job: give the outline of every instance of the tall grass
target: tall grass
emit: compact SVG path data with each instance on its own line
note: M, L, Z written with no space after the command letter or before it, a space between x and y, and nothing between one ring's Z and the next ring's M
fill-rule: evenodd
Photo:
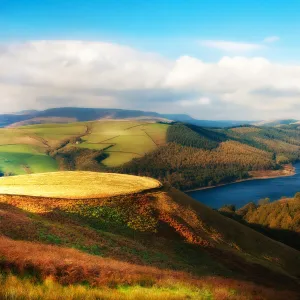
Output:
M250 284L240 285L234 288L209 281L198 287L185 284L167 282L163 285L155 285L151 287L144 287L139 285L127 286L118 286L114 288L104 287L91 287L87 285L69 285L65 286L55 282L50 276L41 282L37 282L35 278L20 278L14 275L5 275L0 273L0 299L7 300L23 299L38 300L80 300L84 299L89 300L95 299L108 300L116 300L120 299L129 300L180 300L184 299L197 300L250 300L254 299L259 300L277 300L288 299L290 300L297 299L297 296L290 293L278 292L264 288L257 288Z
M5 276L1 275L0 280L0 298L4 300L21 299L29 299L33 300L40 299L51 300L88 299L98 299L109 300L124 299L128 300L139 299L175 300L184 299L213 299L213 294L211 290L205 288L201 289L190 288L182 286L176 285L168 287L152 287L130 286L123 286L113 289L105 287L103 288L93 288L81 285L74 285L64 286L59 284L49 277L41 283L34 283L34 281L29 279L21 279L13 275ZM231 291L227 291L227 295L230 295Z

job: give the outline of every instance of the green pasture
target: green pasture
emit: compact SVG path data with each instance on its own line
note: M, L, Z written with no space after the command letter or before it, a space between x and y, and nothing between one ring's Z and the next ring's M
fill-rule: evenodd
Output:
M71 123L67 124L52 124L30 125L17 128L25 135L34 136L38 138L41 138L47 141L50 146L56 146L61 142L71 137L80 135L85 133L86 129L86 123Z
M0 128L0 172L15 174L37 173L41 172L54 171L58 169L56 161L45 153L48 148L45 142L53 149L65 140L85 134L88 125L90 132L82 137L82 143L76 145L77 147L97 150L102 150L109 155L103 162L107 167L113 167L121 165L137 157L140 157L146 153L154 150L160 145L165 143L167 129L169 125L154 123L147 123L139 121L117 121L102 121L62 124L50 124L32 125L15 128Z
M55 160L49 156L43 153L41 148L35 146L27 145L21 145L8 145L0 146L0 171L4 173L16 175L31 173L37 173L55 171L59 168Z
M121 165L131 160L136 157L140 157L146 153L155 150L160 145L164 144L166 140L166 132L169 125L154 123L147 123L139 121L100 121L96 122L91 122L90 125L92 129L90 134L83 137L83 143L79 144L78 147L99 150L106 149L103 151L110 155L103 162L106 166L113 167Z

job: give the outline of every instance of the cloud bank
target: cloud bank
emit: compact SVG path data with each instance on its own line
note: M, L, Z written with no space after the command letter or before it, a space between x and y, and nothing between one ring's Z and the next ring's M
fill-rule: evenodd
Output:
M289 117L300 118L300 65L289 65L274 63L262 57L249 58L240 56L233 57L225 56L215 63L209 63L190 56L182 56L175 60L169 60L156 54L142 52L122 45L98 42L72 41L34 41L25 43L0 45L0 113L4 113L26 109L41 109L62 106L115 107L147 110L172 113L188 113L195 117L205 119L259 119Z

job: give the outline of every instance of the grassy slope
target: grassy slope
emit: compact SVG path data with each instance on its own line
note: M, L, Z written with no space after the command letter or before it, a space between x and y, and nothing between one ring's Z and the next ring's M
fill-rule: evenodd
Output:
M1 139L2 145L0 145L0 169L3 173L12 174L21 174L41 172L52 171L57 170L57 164L55 160L50 157L46 155L44 146L34 139L19 133L12 132L10 139L9 134L5 133L4 136L4 140ZM6 142L8 144L3 144Z
M53 149L61 147L69 140L81 136L82 142L74 147L98 150L103 149L107 157L103 162L104 166L113 167L118 166L136 157L139 157L165 143L165 136L168 125L137 121L100 121L98 122L90 122L63 124L48 124L32 125L15 128L10 128L0 129L1 138L0 145L0 171L7 173L12 173L16 175L41 172L54 171L58 169L57 161L45 154Z
M129 290L141 289L137 295L151 291L162 299L182 299L183 295L190 295L192 299L205 299L205 292L217 299L251 299L259 291L263 299L281 299L285 297L296 299L294 292L297 288L296 279L299 275L300 264L298 251L270 239L234 221L223 216L174 189L163 188L158 191L152 191L131 195L121 195L114 197L88 200L52 199L12 195L0 197L0 231L2 235L0 244L1 266L2 270L14 270L17 275L37 276L41 279L53 278L46 285L44 292L53 280L61 284L72 284L87 282L94 286L116 287L109 293L123 293L122 286L128 286ZM0 281L8 290L12 290L11 281L15 280L15 285L28 286L32 291L35 284L33 280L8 277L4 274ZM290 295L280 293L280 289L291 289ZM270 286L271 291L257 285ZM222 284L222 292L216 287ZM133 295L131 299L143 299ZM81 293L89 293L82 288ZM58 285L57 290L64 289Z
M283 198L283 199L269 203L258 205L251 203L248 204L236 211L232 211L229 207L224 207L219 210L222 214L236 220L261 232L270 237L297 249L300 250L300 203L299 198Z
M100 121L98 122L92 123L92 133L83 138L84 142L80 147L86 147L92 149L99 149L108 148L105 152L109 154L109 157L102 162L109 167L115 167L127 162L136 157L139 157L157 148L158 145L165 143L165 136L168 125L135 121Z

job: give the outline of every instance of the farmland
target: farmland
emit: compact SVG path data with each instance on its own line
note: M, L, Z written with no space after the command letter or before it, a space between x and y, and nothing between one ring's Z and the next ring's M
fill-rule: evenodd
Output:
M167 125L149 122L129 121L123 121L110 121L88 122L64 124L50 124L32 125L14 128L8 128L0 129L1 140L0 141L0 171L5 174L20 175L30 173L38 173L59 170L58 162L52 157L48 155L50 151L54 151L58 148L60 149L69 144L70 140L80 139L80 142L73 144L74 147L99 151L103 150L107 157L102 162L105 167L115 167L127 162L134 158L139 157L165 143L166 135Z

